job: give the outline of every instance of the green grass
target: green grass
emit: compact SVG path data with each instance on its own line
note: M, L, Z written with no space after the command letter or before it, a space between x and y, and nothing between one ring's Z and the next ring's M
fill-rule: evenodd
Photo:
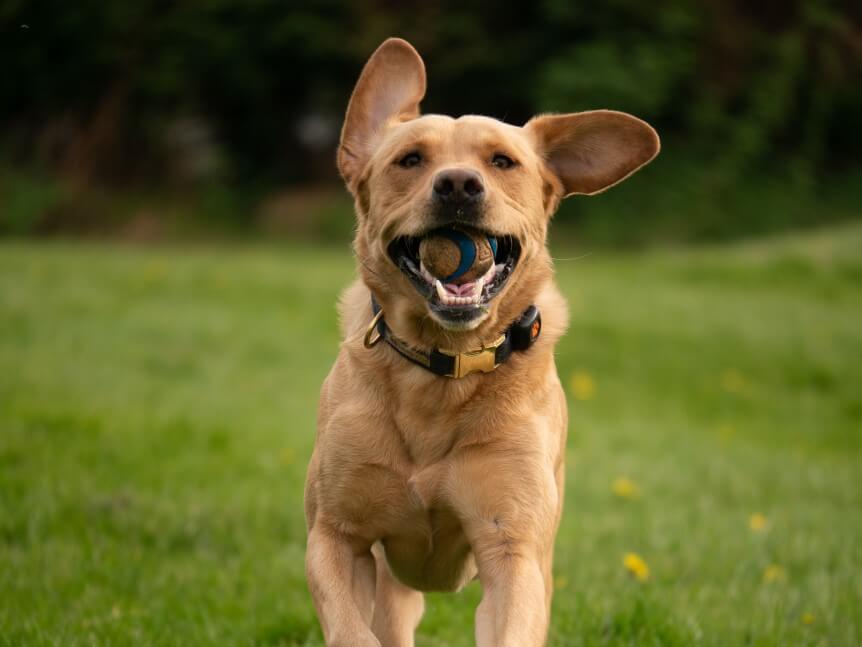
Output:
M304 530L301 502L305 466L312 446L317 391L339 343L333 302L354 271L347 249L261 247L141 248L64 243L0 245L0 645L156 644L161 645L319 645L321 640L303 576ZM859 224L762 242L624 256L600 253L558 262L559 280L572 305L572 327L559 350L559 368L566 385L577 371L595 382L593 397L571 400L567 500L556 553L557 584L550 643L554 645L854 645L862 640L862 349L862 228ZM475 583L458 595L430 595L418 645L472 645L472 614L480 593ZM621 563L626 552L641 554L652 572L645 584L629 578ZM636 500L615 497L610 484L624 475L641 491ZM766 531L752 532L748 518L756 512L768 517ZM769 565L781 566L783 578L763 581ZM558 257L575 258L584 250L554 249Z

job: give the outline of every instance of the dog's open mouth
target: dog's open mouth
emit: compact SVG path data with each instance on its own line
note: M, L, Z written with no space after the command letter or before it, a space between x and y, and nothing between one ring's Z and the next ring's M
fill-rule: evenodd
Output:
M421 236L402 236L395 239L388 245L388 255L406 276L422 296L426 298L432 311L440 317L453 322L468 322L484 313L490 303L500 292L512 273L519 259L521 248L517 238L509 235L493 235L496 242L493 261L483 274L469 281L447 282L445 278L435 277L425 266L420 257L420 245L424 237L435 233L430 231ZM478 232L485 236L493 236L487 232Z

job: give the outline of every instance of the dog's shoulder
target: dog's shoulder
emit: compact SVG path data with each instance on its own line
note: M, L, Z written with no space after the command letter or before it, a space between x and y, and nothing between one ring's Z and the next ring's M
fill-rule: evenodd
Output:
M337 308L343 341L363 335L372 316L371 307L371 292L361 279L356 278L342 293L339 298Z
M541 313L542 321L542 340L552 346L565 334L569 323L569 311L567 301L554 281L549 279L541 288L535 300L535 304Z

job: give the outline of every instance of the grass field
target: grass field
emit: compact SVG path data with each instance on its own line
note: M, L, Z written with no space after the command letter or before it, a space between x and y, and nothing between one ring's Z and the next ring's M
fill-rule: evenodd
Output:
M339 343L333 302L354 271L347 249L258 247L142 248L64 243L0 245L0 645L321 645L303 574L304 530L301 503L305 465L312 447L316 396ZM862 405L862 225L752 243L621 256L602 251L558 263L559 280L572 305L572 327L559 351L559 370L571 392L566 513L557 542L551 645L853 645L862 642ZM471 645L473 609L481 592L475 583L458 595L429 595L418 645ZM639 554L650 572L643 582L622 565L626 553ZM572 259L584 250L555 249L556 256Z

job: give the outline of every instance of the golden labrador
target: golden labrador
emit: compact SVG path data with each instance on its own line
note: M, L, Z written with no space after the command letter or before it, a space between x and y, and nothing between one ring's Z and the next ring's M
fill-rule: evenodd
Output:
M346 290L339 305L344 337L338 357L321 390L317 439L308 472L305 499L308 533L306 568L310 588L328 645L390 647L410 645L424 607L422 591L455 591L478 576L484 593L476 614L475 633L477 645L525 647L545 643L551 602L553 545L562 509L567 410L554 359L554 346L567 327L567 307L555 284L546 241L548 222L563 196L598 193L623 180L656 156L660 141L651 126L628 114L605 110L535 117L521 128L482 116L419 116L426 85L424 63L410 44L390 38L372 55L362 72L348 106L337 157L338 167L355 199L357 227L354 245L360 277ZM487 235L495 250L492 266L478 278L460 282L431 274L418 252L423 237L442 230L466 232L467 241Z

